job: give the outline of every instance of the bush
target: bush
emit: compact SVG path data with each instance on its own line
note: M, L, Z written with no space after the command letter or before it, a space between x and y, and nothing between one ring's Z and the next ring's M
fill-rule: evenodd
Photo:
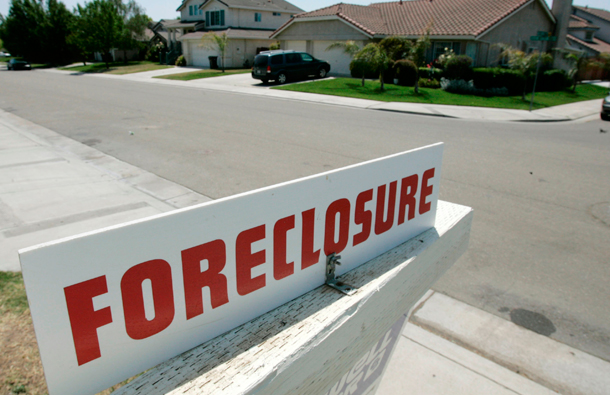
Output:
M441 78L440 84L442 89L450 93L465 94L489 97L496 96L508 96L509 92L507 88L496 88L480 89L475 87L473 80L468 81L462 80L450 80L445 78Z
M538 85L535 90L542 91L559 91L563 90L567 88L571 85L571 82L564 70L556 69L552 69L544 72L543 74L539 75Z
M181 67L183 67L187 65L187 63L185 57L182 55L180 55L176 60L175 65Z
M443 70L439 68L427 67L420 67L419 70L419 75L421 78L430 79L440 79L443 75Z
M472 77L472 60L469 56L463 55L459 55L457 56L453 56L447 60L446 65L445 63L444 77L450 80L470 80Z
M350 64L350 73L353 78L362 78L362 74L364 70L364 75L366 79L379 79L379 74L369 63L359 60L353 60Z
M420 78L418 83L419 87L423 88L438 89L440 88L440 83L438 80L434 79Z
M474 85L477 89L488 90L500 88L506 88L509 95L521 95L524 89L526 81L524 76L519 72L515 70L500 68L475 68L472 72Z
M418 77L418 69L414 62L407 60L400 60L395 63L394 68L396 77L398 80L398 85L405 86L414 86L416 81Z

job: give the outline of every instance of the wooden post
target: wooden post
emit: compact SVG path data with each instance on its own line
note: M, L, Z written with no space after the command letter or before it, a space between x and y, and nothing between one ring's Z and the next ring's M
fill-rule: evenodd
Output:
M374 393L380 381L384 365L392 351L392 337L402 325L406 314L433 284L467 249L473 213L469 207L439 201L435 227L388 251L340 277L341 280L357 288L357 292L349 297L327 286L317 288L275 309L157 366L115 392L117 395L158 394L327 394L348 392L354 394Z

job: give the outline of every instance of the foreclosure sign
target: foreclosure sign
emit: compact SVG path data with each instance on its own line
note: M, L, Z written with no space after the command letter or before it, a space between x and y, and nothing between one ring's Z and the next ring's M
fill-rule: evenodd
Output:
M20 251L22 270L50 395L93 394L200 344L289 301L325 283L325 257L335 252L343 257L336 273L342 274L434 226L439 187L443 144L434 145L181 210Z

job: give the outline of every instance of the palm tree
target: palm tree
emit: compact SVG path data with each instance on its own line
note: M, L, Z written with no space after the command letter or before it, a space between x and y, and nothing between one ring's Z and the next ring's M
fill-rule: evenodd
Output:
M373 42L368 44L354 55L354 60L370 65L371 67L379 72L379 76L381 87L380 86L381 91L384 91L384 82L383 75L385 71L390 65L391 61L386 49L382 46L380 42L377 43Z
M344 42L336 42L328 46L324 51L330 51L336 49L342 49L344 53L348 54L353 58L360 50L360 46L352 40L349 40ZM365 76L365 71L362 67L362 86L364 86Z
M220 54L221 58L222 70L223 74L225 71L225 55L228 43L228 38L226 33L222 33L221 35L218 35L214 32L208 32L202 36L201 42L201 46L206 49L213 50L217 50Z
M537 51L527 54L510 46L506 46L499 56L508 58L508 64L511 69L519 71L525 80L524 88L522 96L522 100L526 100L527 84L527 78L536 73L537 65L540 56L542 57L541 62L546 63L552 61L552 57L550 54L544 53L540 55Z

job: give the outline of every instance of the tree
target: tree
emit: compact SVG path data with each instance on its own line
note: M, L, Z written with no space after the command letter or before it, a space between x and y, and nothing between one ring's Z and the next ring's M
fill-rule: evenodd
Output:
M31 61L44 61L44 48L43 44L45 37L45 31L46 24L45 17L45 13L42 2L38 2L33 0L12 0L7 17L3 21L0 31L1 37L7 50L12 54L17 56L21 56Z
M330 51L336 49L342 49L344 53L348 54L352 59L360 50L360 46L352 40L349 40L344 42L336 42L328 46L324 51ZM364 88L365 80L365 67L360 67L362 74L362 85Z
M425 66L425 56L427 48L431 45L430 36L430 32L432 25L431 21L426 28L425 33L420 36L417 40L411 47L409 51L408 58L414 62L417 67L417 76L414 88L415 95L419 93L419 67Z
M213 50L217 50L220 54L221 58L222 70L223 74L225 71L225 55L228 44L228 38L226 33L222 33L221 35L218 35L214 32L208 32L202 36L201 42L201 46L206 49Z
M573 53L569 53L565 54L565 58L571 63L570 69L567 74L572 82L572 92L575 92L576 86L578 82L579 73L583 69L586 64L586 57L584 52L579 54Z
M541 56L536 50L530 54L527 54L510 46L505 46L499 56L508 58L508 64L511 69L519 71L526 80L536 73L539 57L542 56L541 61L546 64L552 62L552 56L544 52ZM522 96L522 100L526 100L527 82L524 86L524 90Z
M354 61L363 62L370 65L371 67L379 72L380 86L381 91L384 91L384 80L383 76L386 69L390 66L391 60L385 48L378 41L377 43L373 42L368 44L354 55Z
M126 51L132 49L136 48L140 49L141 43L144 39L145 31L151 19L145 14L143 9L133 0L129 0L128 3L124 4L118 0L117 4L117 8L123 20L122 24L120 24L120 30L118 37L117 47L124 51L124 61L127 63Z
M110 0L95 0L85 3L84 7L79 4L77 7L78 25L76 31L76 36L73 41L81 47L81 51L92 53L97 52L101 53L107 69L109 68L109 54L111 49L117 47L123 27L123 21L119 13L117 2Z

